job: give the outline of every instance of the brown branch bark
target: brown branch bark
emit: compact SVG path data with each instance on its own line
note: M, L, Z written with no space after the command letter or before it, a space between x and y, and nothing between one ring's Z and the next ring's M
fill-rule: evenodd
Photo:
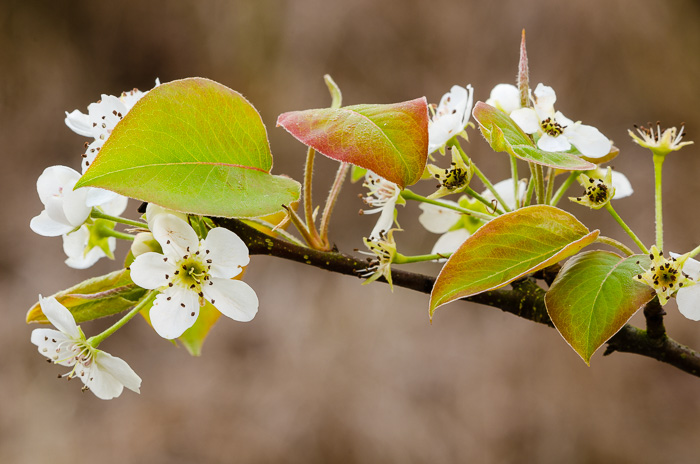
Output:
M607 342L608 345L604 354L608 355L616 351L639 354L666 363L700 378L700 353L676 342L666 335L662 319L663 311L656 298L645 307L648 330L643 330L627 324ZM358 277L358 273L366 269L368 263L347 254L336 251L324 252L296 245L268 235L238 220L233 219L215 218L215 223L236 233L247 244L251 255L262 254L287 259L333 272ZM534 277L528 277L511 283L512 289L500 289L486 292L466 298L464 300L497 308L534 322L553 326L545 308L544 299L545 290L538 286ZM435 277L399 270L392 270L393 285L429 294L435 282ZM551 276L545 273L537 276L546 279ZM377 280L386 282L383 278Z

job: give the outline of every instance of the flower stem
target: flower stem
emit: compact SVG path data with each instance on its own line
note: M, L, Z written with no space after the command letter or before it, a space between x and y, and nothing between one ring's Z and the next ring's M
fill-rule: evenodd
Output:
M641 241L636 235L627 225L617 213L609 202L605 206L606 209L616 221L637 245L643 253L648 254L648 250Z
M451 253L442 253L423 255L406 256L401 254L397 252L393 259L392 263L397 264L404 264L420 262L431 261L448 258L453 254Z
M315 151L312 147L308 147L304 173L303 196L303 202L306 224L309 229L315 229L313 214L312 189L313 168L315 156Z
M320 232L320 238L322 242L327 243L328 241L328 232L331 215L350 166L349 164L342 162L340 165L325 204L321 219Z
M530 206L532 196L535 184L533 177L531 176L528 182L528 183L524 200L523 205L525 207Z
M102 212L95 208L93 208L91 212L91 217L99 219L106 219L113 222L140 228L148 228L148 224L144 222L132 220L120 217L109 215Z
M513 182L514 193L515 205L515 209L519 209L522 205L521 204L521 199L519 193L519 183L518 174L517 159L514 155L510 155L511 169L511 175Z
M663 223L662 200L662 166L665 159L665 156L654 155L653 157L655 176L655 211L656 233L656 245L659 250L663 250Z
M417 194L407 189L401 190L401 195L404 199L418 201L446 208L483 220L487 222L493 219L493 216L471 210L437 200L430 199L426 197Z
M580 171L572 171L567 178L557 190L553 197L549 203L552 206L556 206L574 182L580 173Z
M511 210L506 204L504 200L496 190L493 185L484 174L480 171L476 165L472 163L473 171L486 187L494 196L499 203L506 212L510 212ZM470 163L469 157L466 154L461 147L458 141L456 141L452 146L456 147L465 163L468 164Z
M139 301L137 305L118 321L110 327L101 333L88 339L87 341L92 347L97 348L101 342L110 336L124 325L142 310L148 307L154 300L158 292L154 291L149 291Z
M468 187L463 191L485 205L489 210L494 208L494 204L479 194L469 187ZM500 215L505 213L501 209L496 206L495 208L495 212Z
M543 204L545 197L545 192L544 177L543 168L541 165L534 163L529 163L532 177L535 183L535 187L536 197L537 204Z
M285 230L280 228L270 223L259 218L247 218L243 220L247 223L252 223L257 224L266 228L270 229L271 233L277 234L284 239L296 245L301 246L306 246L302 242L292 235Z
M699 246L690 251L688 254L689 257L692 258L699 254L700 252L700 244Z
M114 237L120 239L132 241L134 240L134 236L130 234L117 231L105 226L99 228L100 235L105 236L109 236Z
M550 204L551 199L552 197L555 177L555 173L553 167L548 167L547 172L547 180L545 196L545 204Z
M603 244L610 246L619 250L627 256L633 255L635 253L631 249L622 243L618 241L608 237L600 236L596 238L595 242Z

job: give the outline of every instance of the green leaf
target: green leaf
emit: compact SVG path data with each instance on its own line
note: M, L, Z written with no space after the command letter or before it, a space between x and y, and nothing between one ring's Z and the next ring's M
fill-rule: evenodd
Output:
M72 313L77 323L79 323L117 314L134 306L147 290L137 286L130 280L130 271L123 269L103 276L92 278L68 289L52 295ZM29 310L26 317L27 323L48 323L48 320L41 310L38 301Z
M326 156L335 160L348 163L371 170L380 176L403 187L416 183L421 177L428 157L428 114L426 98L420 98L411 101L386 105L358 105L335 109L331 108L289 112L278 116L277 125L283 127L298 140Z
M621 329L636 311L652 299L653 291L646 285L633 279L642 269L650 266L649 256L643 255L635 255L624 258L608 251L590 251L579 254L566 262L545 296L545 302L549 315L560 334L588 365L596 350Z
M504 112L482 102L477 102L472 113L479 124L482 133L493 149L498 152L505 152L529 162L564 170L587 170L595 168L595 164L580 158L572 154L564 152L549 152L539 149L526 133Z
M200 356L203 343L211 330L222 314L213 306L208 302L200 309L200 313L194 325L185 331L178 339L189 353L193 356Z
M272 160L266 131L260 116L253 106L238 93L218 83L203 78L189 78L160 85L143 97L117 125L92 164L75 187L100 187L137 199L154 203L177 211L204 215L230 217L253 217L281 211L283 206L299 199L300 185L290 178L271 175Z
M500 216L485 224L464 242L446 263L437 278L431 294L430 313L431 318L438 307L452 301L504 286L516 279L548 266L576 253L596 239L600 231L591 232L571 214L552 206L538 205L524 208Z
M354 183L364 178L367 172L367 169L366 169L353 165L351 171L351 182Z

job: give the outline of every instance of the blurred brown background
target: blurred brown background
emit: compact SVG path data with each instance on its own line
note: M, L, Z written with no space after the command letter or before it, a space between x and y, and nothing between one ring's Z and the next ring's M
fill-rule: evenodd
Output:
M42 209L33 184L44 168L58 163L78 168L83 139L63 125L64 110L84 109L102 93L116 94L133 87L149 89L157 76L163 81L192 76L206 76L240 91L259 109L268 129L277 172L301 178L304 148L274 124L278 113L329 105L322 75L329 72L342 88L346 104L398 102L424 95L433 103L453 84L473 84L481 101L498 82L513 82L521 28L527 28L532 83L552 84L559 96L557 110L597 127L614 140L624 153L612 163L630 177L637 194L616 204L619 212L647 243L653 239L651 157L631 143L625 131L633 124L659 119L670 125L686 121L690 140L700 141L700 59L700 7L693 1L614 0L453 2L352 0L115 2L4 0L0 3L0 140L4 227L0 231L1 289L0 360L0 462L209 463L419 462L550 463L697 462L700 449L700 381L660 363L631 355L595 356L589 369L554 331L490 308L454 303L428 325L427 296L378 284L362 287L358 280L265 257L255 257L246 278L261 298L260 312L252 323L220 322L197 360L161 339L137 319L103 347L128 361L143 379L141 396L127 391L120 398L106 403L55 377L64 369L46 364L30 342L23 315L40 293L48 295L93 275L115 269L119 263L105 262L86 272L66 269L60 239L38 237L29 230L28 221ZM695 146L672 155L665 170L666 240L671 248L682 252L700 243L697 213L699 150ZM333 238L345 252L358 247L377 217L357 217L359 185L347 185L332 226ZM418 227L415 204L400 211L401 225L411 231L397 237L408 253L428 249L437 237ZM474 130L469 152L494 181L507 175L507 158L491 153ZM670 303L666 325L675 339L700 348L700 324L685 320ZM568 209L607 235L625 239L604 213L591 214L575 204ZM320 159L317 196L328 188L335 163ZM99 330L99 325L85 325L88 334Z

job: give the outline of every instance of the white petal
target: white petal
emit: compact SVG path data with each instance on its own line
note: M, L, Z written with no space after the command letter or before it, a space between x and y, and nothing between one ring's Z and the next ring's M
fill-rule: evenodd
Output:
M199 240L193 228L185 221L171 214L161 214L156 216L152 230L153 235L160 244L163 249L166 256L177 256L181 257L188 253L187 248L193 253L198 249L199 244Z
M540 149L551 152L558 152L567 151L571 149L571 144L564 135L559 135L555 137L545 133L542 137L538 140L537 145Z
M142 380L125 361L120 358L112 356L108 353L99 350L96 355L95 361L101 369L107 372L119 382L129 389L139 394L140 387Z
M91 124L89 120L89 116L83 113L76 109L70 113L66 112L65 124L73 131L78 134L87 137L94 137L94 132L92 128Z
M676 296L678 309L686 318L696 321L700 320L700 284L696 284L689 287L682 288L678 291Z
M419 217L419 221L429 232L441 234L445 233L459 221L461 217L461 214L451 209L446 208L426 203L420 203L419 208L423 211ZM448 200L441 200L444 202L458 206L458 203Z
M89 120L95 134L95 137L104 141L108 138L114 128L117 124L127 112L127 110L123 103L115 96L103 94L99 103L93 103L88 106L89 116Z
M556 94L553 88L539 83L534 92L534 99L535 110L541 120L551 117L555 115L553 106L556 101Z
M107 214L114 215L118 215L124 211L115 212L110 212L105 209L108 204L119 198L124 198L114 192L99 188L87 188L88 192L86 198L86 204L91 207L96 206L101 206L103 211ZM118 206L124 205L124 209L126 208L126 204L121 200Z
M64 192L63 210L66 218L69 224L73 225L73 227L77 227L84 223L90 215L92 208L86 204L88 189L84 188L78 188L80 189Z
M554 120L564 128L575 125L575 122L568 118L563 115L560 111L556 111Z
M51 237L58 236L68 233L75 228L70 225L56 221L49 217L48 212L44 210L30 221L30 229L39 235Z
M626 176L622 173L617 171L612 171L611 174L612 175L611 179L612 185L615 189L615 194L614 198L618 199L627 197L633 194L633 190L630 182Z
M39 301L42 311L47 318L55 327L68 336L76 340L82 338L73 316L67 308L57 301L55 297L42 298L40 297Z
M685 263L683 267L683 272L684 272L694 279L698 279L700 276L700 262L692 258L688 258ZM681 256L677 254L672 252L671 251L671 256L678 258Z
M494 184L494 188L511 210L515 208L514 184L512 179L506 179ZM527 181L521 179L518 183L518 194L522 203L524 197L527 189ZM496 200L490 190L485 190L481 195L486 199L490 201Z
M248 248L242 240L233 232L224 228L218 227L209 231L208 235L200 249L200 253L205 253L205 257L212 260L210 272L212 276L228 279L237 276L241 271L241 267L246 266L250 261ZM209 253L204 252L209 249Z
M456 230L447 232L440 237L435 244L432 250L431 254L445 254L454 253L459 247L471 234L465 229L461 228Z
M581 124L576 124L564 130L564 134L569 141L585 156L591 158L599 158L605 156L610 152L612 145L611 141L606 137L595 127Z
M76 269L86 269L92 266L100 259L107 256L101 248L96 246L92 248L85 254L85 250L88 245L89 237L89 233L86 226L82 226L79 230L63 236L63 247L64 251L68 257L65 261L66 266ZM113 253L116 247L116 238L110 236L107 240L108 246Z
M207 285L203 286L202 290L206 299L212 303L221 313L228 317L237 321L244 322L252 320L258 311L259 302L255 292L247 283L237 280L211 278L211 285Z
M89 145L86 150L84 159L81 164L81 168L83 175L91 164L92 164L104 143L106 139L97 138L92 142Z
M393 226L395 214L394 215L396 200L397 202L398 195L391 199L382 207L380 216L369 237L370 240L378 240L388 232Z
M150 311L150 315L151 323L155 331L162 337L168 339L173 339L180 336L195 323L199 313L199 298L197 294L190 290L176 286L166 290L157 296Z
M75 375L100 399L107 400L117 397L123 392L123 385L107 371L103 369L95 360L88 367L83 364L79 364L75 371ZM98 349L95 355L97 357L100 352Z
M517 109L521 108L520 95L518 88L510 84L498 84L491 90L490 97L485 103L500 109L508 114Z
M167 209L160 206L152 203L148 203L146 210L146 221L147 219L149 229L152 230L155 222L155 218L161 214L170 214L175 215L187 223L187 215L182 213Z
M461 132L463 128L462 123L462 115L455 113L441 117L439 120L431 121L428 128L429 134L429 153L434 152L442 146L446 144L447 141Z
M44 206L50 198L58 197L62 197L64 193L71 190L80 177L78 172L68 167L59 165L47 167L37 180L37 191Z
M65 334L59 331L51 329L42 328L33 330L31 336L31 342L37 346L39 353L58 364L66 366L71 366L75 364L75 355L68 350L72 345L72 339Z
M510 114L511 119L527 134L532 134L538 132L540 128L540 121L535 111L531 108L523 108L512 111Z
M130 266L130 273L132 281L137 285L143 288L150 289L157 289L168 285L168 279L166 275L172 277L176 269L177 264L172 258L168 258L161 254L153 252L150 252L138 255Z

